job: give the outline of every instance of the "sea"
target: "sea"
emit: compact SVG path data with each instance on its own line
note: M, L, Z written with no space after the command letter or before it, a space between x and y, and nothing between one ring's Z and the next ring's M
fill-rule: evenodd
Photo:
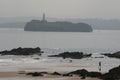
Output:
M119 51L120 49L120 44L119 46L120 40L120 30L95 30L92 32L40 32L24 31L23 29L11 28L0 28L0 50L8 50L19 47L39 47L45 49L45 48L52 49L60 49L73 50L77 51L78 50L88 52L110 52Z
M73 65L77 66L78 64L82 66L88 66L84 68L88 70L89 71L98 71L98 64L101 60L102 64L102 73L107 72L112 68L120 65L120 60L118 59L105 57L104 55L104 58L94 58L97 57L103 57L103 55L99 55L102 53L113 53L119 51L120 51L120 30L95 30L92 32L40 32L24 31L23 29L13 28L0 28L0 51L6 50L10 50L14 48L23 47L29 47L31 48L40 47L42 51L44 51L43 55L40 58L40 60L35 60L29 56L14 56L10 55L6 56L0 56L0 72L18 71L19 69L28 68L37 68L41 67L44 68L48 66L49 66L50 69L54 71L63 71L76 70L76 67L68 69L62 68L58 68L54 66L59 65L60 65L62 61L62 66L63 65L67 65L66 64L71 66ZM77 51L87 53L91 53L93 54L92 58L77 60L79 59L73 59L73 63L72 64L70 63L69 62L70 59L63 60L62 58L48 58L47 55L58 54L66 51L73 52L73 51ZM41 77L41 79L37 78L33 79L29 78L0 78L0 80L43 80ZM58 78L60 79L54 79L57 80L62 80L62 78ZM52 79L43 79L46 80L54 80ZM83 67L81 67L78 69L82 69Z

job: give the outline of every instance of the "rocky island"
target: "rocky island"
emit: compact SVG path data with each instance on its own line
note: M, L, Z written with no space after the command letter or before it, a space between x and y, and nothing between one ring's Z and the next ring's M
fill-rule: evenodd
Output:
M92 56L92 54L85 54L82 52L65 52L61 53L57 55L50 55L47 57L62 57L63 59L67 58L78 59L87 58Z
M42 51L41 50L39 47L33 48L24 48L18 47L20 48L16 48L8 51L9 50L0 51L0 55L31 55L35 54L42 55L40 54L44 52Z
M62 23L62 21L52 22L48 22L45 18L45 14L43 14L43 20L39 21L41 20L32 20L25 25L24 30L25 31L37 31L52 32L92 32L93 30L91 26L85 23L75 23L63 21Z

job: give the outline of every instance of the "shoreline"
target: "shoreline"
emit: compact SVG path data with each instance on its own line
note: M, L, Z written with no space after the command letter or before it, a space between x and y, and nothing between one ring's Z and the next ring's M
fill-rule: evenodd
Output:
M60 79L58 78L63 78L63 80L83 80L79 78L82 78L78 76L68 77L61 76L55 75L51 75L39 76L35 77L29 76L25 74L21 74L18 72L0 72L0 78L35 78L33 79L38 78L42 79L40 78L45 79L49 79L47 80L52 79L58 79L56 78ZM88 77L84 80L102 80L97 78L92 78Z
M16 56L4 55L6 56L1 55L0 57L2 57L0 63L0 79L5 78L5 80L8 78L13 78L24 79L26 80L26 78L32 79L36 79L37 78L41 80L45 79L46 80L52 79L57 80L80 80L85 78L85 80L100 80L106 78L106 72L108 77L110 73L107 73L110 69L115 68L116 65L119 65L119 60L114 58L110 58L104 55L97 54L91 55L89 58L88 56L81 59L82 58L78 59L77 60L78 56L74 56L80 54L79 56L83 55L83 53L79 53L73 52L73 53L65 52L67 53L62 53L57 55L57 57L55 53L55 57L53 56L54 58L49 57L50 54L48 52L47 56L46 54L40 55L24 56L20 57L18 55ZM60 57L58 56L62 54L63 55L68 55L67 59L62 56ZM17 51L19 54L19 49L21 50L22 48L17 48L18 51ZM113 67L113 64L110 63L116 63ZM12 52L15 52L13 51L17 49L13 49ZM99 64L101 67L99 70ZM74 60L73 56L76 58ZM74 55L71 55L69 54L73 54L74 53ZM99 62L103 62L100 64L99 63ZM118 51L117 53L119 53ZM119 67L118 68L119 70Z

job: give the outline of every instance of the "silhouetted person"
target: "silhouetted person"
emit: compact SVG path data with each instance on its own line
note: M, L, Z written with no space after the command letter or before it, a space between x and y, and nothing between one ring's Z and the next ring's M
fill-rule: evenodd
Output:
M98 68L100 72L101 70L101 62L100 60Z

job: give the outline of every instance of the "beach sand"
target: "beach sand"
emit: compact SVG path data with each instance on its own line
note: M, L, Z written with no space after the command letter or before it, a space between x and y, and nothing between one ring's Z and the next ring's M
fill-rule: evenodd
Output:
M28 76L25 74L19 74L19 72L0 72L0 78L16 78L14 77L21 78L38 78L42 79L40 78L44 79L44 78L49 80L50 78L50 80L53 79L54 80L55 79L56 80L57 78L60 79L58 78L63 78L63 80L83 80L79 78L81 77L76 76L70 77L64 77L60 76L50 75L49 74L44 76L40 76L36 77ZM87 79L83 79L86 80L101 80L97 78L85 78Z
M7 78L17 78L19 79L13 79L15 80L31 80L32 77L32 80L81 80L79 76L66 77L53 75L47 74L44 75L46 76L33 77L30 75L23 74L19 74L19 72L25 71L26 73L31 72L46 72L50 73L57 72L61 74L69 73L69 72L78 70L83 69L85 69L89 71L94 71L99 72L98 69L98 62L101 61L102 61L102 71L100 72L104 73L108 71L110 69L114 67L119 65L119 60L115 59L111 59L106 57L104 58L86 58L78 60L79 59L73 59L73 62L71 63L68 61L72 59L53 58L47 58L41 57L41 59L37 60L30 57L20 58L21 59L14 58L14 55L12 59L1 59L0 64L0 80L2 80L2 78L5 78L4 80L8 80ZM87 77L85 80L101 80L96 78L91 78ZM116 64L111 64L111 63L115 63ZM5 57L7 56L3 56L1 57ZM28 78L26 79L23 78ZM14 80L12 79L10 79L12 80Z

